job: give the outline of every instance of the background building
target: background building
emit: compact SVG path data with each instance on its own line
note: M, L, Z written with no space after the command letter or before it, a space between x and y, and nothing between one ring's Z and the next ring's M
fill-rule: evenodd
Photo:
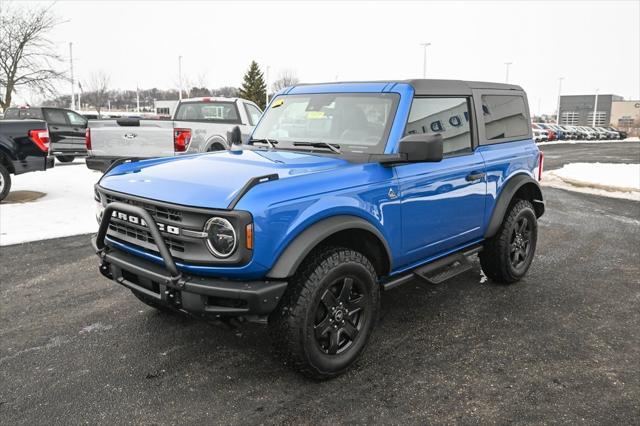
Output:
M172 117L176 108L179 100L154 100L154 110L157 115L161 116L165 116Z
M560 120L561 124L572 125L589 126L593 126L594 107L596 95L573 95L561 96L560 101ZM596 117L595 126L607 126L611 124L612 110L612 106L614 102L624 100L621 96L609 94L605 94L597 96Z
M636 129L640 128L640 100L631 100L627 101L615 101L612 103L611 116L610 122L612 126L627 130Z

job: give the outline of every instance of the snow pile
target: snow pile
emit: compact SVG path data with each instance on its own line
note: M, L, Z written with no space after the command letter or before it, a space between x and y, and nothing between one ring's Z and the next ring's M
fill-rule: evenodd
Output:
M12 204L0 203L0 245L6 245L87 233L97 232L97 223L95 217L96 206L93 196L93 187L100 177L101 173L89 170L83 162L77 160L71 164L56 164L54 168L43 172L32 172L16 176L12 175L12 183L11 192L25 190L43 192L45 196L32 202Z
M545 173L541 184L551 187L619 198L631 199L640 201L640 164L583 163L571 163L557 170L553 170Z
M615 143L627 143L632 142L636 143L640 141L640 138L636 137L632 137L622 140L561 140L542 142L536 142L536 145L541 146L547 145L570 144L592 144Z

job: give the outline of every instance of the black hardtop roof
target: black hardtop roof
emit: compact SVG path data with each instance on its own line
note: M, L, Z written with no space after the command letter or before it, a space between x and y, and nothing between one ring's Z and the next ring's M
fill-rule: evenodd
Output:
M291 88L299 86L342 84L369 83L401 83L410 84L414 89L416 95L471 95L473 89L496 90L504 90L523 91L522 87L515 85L502 83L471 81L439 79L409 79L407 80L384 80L362 81L345 81L317 83L307 83L297 84Z
M471 94L472 89L497 90L505 90L524 91L520 86L511 84L487 82L455 80L430 79L411 79L398 82L408 83L413 86L417 95L426 94L437 94L452 93Z

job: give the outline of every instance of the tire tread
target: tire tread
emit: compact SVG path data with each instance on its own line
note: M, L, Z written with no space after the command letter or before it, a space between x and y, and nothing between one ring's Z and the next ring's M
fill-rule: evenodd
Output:
M323 278L335 267L341 264L352 262L361 264L366 268L376 282L376 273L372 264L365 256L358 252L347 248L328 246L315 251L309 256L294 275L284 296L279 306L269 318L269 327L272 341L278 354L284 362L306 376L315 379L326 379L340 375L350 367L348 366L338 371L321 371L311 366L307 355L302 344L304 337L305 317L308 308L313 302L316 291L321 284ZM375 302L379 304L379 296ZM375 325L376 317L373 322Z

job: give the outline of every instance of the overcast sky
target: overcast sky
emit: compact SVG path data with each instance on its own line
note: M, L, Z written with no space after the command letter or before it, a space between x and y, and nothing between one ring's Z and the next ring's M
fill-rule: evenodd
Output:
M564 77L562 94L609 93L640 100L640 1L436 2L307 2L103 1L61 1L52 6L55 13L67 22L59 26L52 35L61 52L68 56L68 43L73 41L76 77L83 81L94 71L103 70L110 76L112 88L168 88L177 86L178 55L183 55L183 75L196 83L203 79L210 88L230 85L238 87L251 60L255 59L264 70L270 65L271 82L281 69L293 69L302 82L422 78L423 49L418 43L429 42L427 77L505 82L505 62L511 62L509 82L521 85L528 93L532 113L553 113L557 101L558 77Z

